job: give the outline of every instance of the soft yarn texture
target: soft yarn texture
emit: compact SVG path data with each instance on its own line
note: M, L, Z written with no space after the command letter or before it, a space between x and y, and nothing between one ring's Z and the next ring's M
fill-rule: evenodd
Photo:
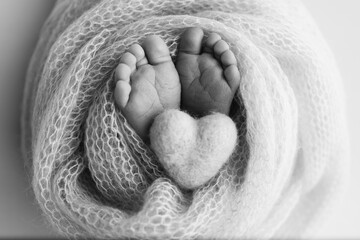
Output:
M313 21L300 3L293 0L128 0L65 0L58 2L44 26L27 74L23 111L23 150L31 173L33 190L40 206L50 223L66 236L71 237L152 239L247 238L311 237L329 212L340 195L346 173L348 153L341 80L333 57ZM180 34L191 25L201 27L205 33L216 32L228 43L236 58L241 75L241 81L230 116L236 124L238 136L236 149L217 175L204 185L191 191L183 190L169 178L153 152L140 139L114 104L112 75L120 57L131 44L142 41L147 35L157 34L165 40L174 59Z
M233 121L225 115L216 113L206 116L196 120L186 113L176 110L167 110L156 117L152 126L150 133L151 146L157 156L159 161L167 172L176 182L180 186L187 189L193 189L199 187L204 184L217 174L219 170L228 159L232 153L236 145L237 137L237 130Z

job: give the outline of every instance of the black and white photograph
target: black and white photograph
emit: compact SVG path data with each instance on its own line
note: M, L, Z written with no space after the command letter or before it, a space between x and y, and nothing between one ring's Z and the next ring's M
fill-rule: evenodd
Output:
M0 239L203 239L360 239L360 107L360 45L360 0L63 0L0 0Z

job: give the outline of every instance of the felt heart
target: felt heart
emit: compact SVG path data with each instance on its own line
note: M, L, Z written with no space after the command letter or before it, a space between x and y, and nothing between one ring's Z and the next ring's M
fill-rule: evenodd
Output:
M237 139L237 130L233 121L227 116L223 114L217 113L205 116L199 119L195 119L184 112L172 109L165 111L156 117L150 131L150 136L151 146L163 166L170 176L183 188L192 189L201 186L217 174L219 170L231 155L236 145Z

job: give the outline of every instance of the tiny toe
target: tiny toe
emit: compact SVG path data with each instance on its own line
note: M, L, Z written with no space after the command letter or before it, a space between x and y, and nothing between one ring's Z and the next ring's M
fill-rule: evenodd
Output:
M115 79L116 81L120 81L121 80L129 83L130 81L131 69L127 64L121 63L117 66L117 67L115 71Z
M128 103L131 90L131 87L129 83L125 81L118 81L116 85L115 91L114 93L115 101L119 107L123 108L126 107L127 103Z
M236 65L237 62L235 57L232 51L230 50L228 50L224 52L221 56L221 61L223 68L225 68L231 65Z
M148 60L150 64L155 65L172 60L170 56L170 53L167 45L166 44L159 36L154 35L152 36L148 36L144 41L142 45L143 48L145 52L146 57Z
M214 46L214 54L216 59L220 60L222 54L228 50L229 50L229 45L223 40L221 40L217 42Z
M147 58L146 58L144 50L139 44L134 44L129 48L129 52L135 56L136 60L136 67L142 66L143 65L148 64Z
M221 40L221 39L220 35L219 35L215 33L210 33L208 37L205 42L204 46L204 50L202 51L213 54L213 48L216 43Z
M131 70L132 73L136 68L136 58L133 54L129 52L125 52L121 57L119 62L122 63L123 63L129 66Z
M179 48L179 52L183 52L189 54L197 55L201 53L202 43L202 41L204 34L202 29L195 27L191 28L189 28L185 30L180 39Z
M236 91L239 86L240 82L240 73L236 65L230 65L224 70L224 74L225 78L228 83L228 84L233 91Z

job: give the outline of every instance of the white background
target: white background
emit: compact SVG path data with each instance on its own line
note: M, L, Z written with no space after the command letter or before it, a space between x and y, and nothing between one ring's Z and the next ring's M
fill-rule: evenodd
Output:
M52 1L48 0L0 0L0 7L0 156L0 237L10 236L17 237L39 237L52 236L52 232L43 220L32 195L28 180L24 173L19 144L20 140L19 119L22 93L26 68L37 38L41 26L51 7ZM360 110L359 106L360 100L360 81L359 77L360 65L360 0L303 0L309 10L318 24L334 53L337 59L340 70L343 76L347 100L349 128L352 152L350 185L348 193L344 197L344 201L335 212L334 217L330 218L321 231L321 237L330 238L360 238L360 164L359 160L360 154L360 147L357 140L360 135Z

